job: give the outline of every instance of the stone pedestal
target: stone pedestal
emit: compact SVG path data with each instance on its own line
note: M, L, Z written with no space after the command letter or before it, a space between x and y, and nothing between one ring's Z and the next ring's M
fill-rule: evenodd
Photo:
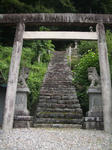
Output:
M14 127L18 128L29 127L30 127L31 122L32 118L33 117L29 116L29 112L27 108L27 96L29 92L30 92L28 88L17 88L17 93L15 107L14 123Z
M88 89L89 101L89 110L87 114L87 117L84 118L84 128L89 129L103 129L103 108L102 103L101 88L99 87L91 87Z

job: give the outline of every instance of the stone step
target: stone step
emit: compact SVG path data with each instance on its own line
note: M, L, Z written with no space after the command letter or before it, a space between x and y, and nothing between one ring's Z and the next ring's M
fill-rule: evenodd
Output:
M65 87L52 87L46 86L48 87L41 87L41 90L54 90L61 91L59 90L66 91L71 91L76 92L75 88L72 87L74 86L63 88Z
M58 124L56 123L61 124L81 124L82 123L82 119L67 119L63 118L65 119L55 118L36 118L35 123L38 124Z
M82 112L81 108L69 109L71 108L62 108L64 109L60 108L49 108L37 107L36 113L37 112L41 112L41 111L45 112L43 111L52 112L69 112L82 113Z
M80 102L76 99L77 100L62 100L48 99L40 99L39 103L49 103L53 104L51 103L58 104L78 104Z
M44 85L43 83L44 88L47 84L47 86L55 85L58 85L59 83L60 87L63 86L61 87L65 86L70 87L68 86L73 86L73 83L71 82L66 82L62 81L58 82L59 81L53 81L55 82L48 80L50 81L46 81ZM56 86L52 86L54 87Z
M73 88L73 84L65 84L67 85L63 84L65 85L55 84L51 83L53 84L48 84L44 83L42 86L42 87L51 88L66 88L64 89L69 88Z
M57 71L54 73L54 70L52 71L47 72L46 75L47 76L51 77L54 76L59 76L63 77L62 75L64 74L64 77L66 76L67 76L67 79L69 75L73 73L68 72L67 73L63 67L64 72L63 70L63 72ZM54 69L54 68L53 67L53 69Z
M66 84L64 85L72 84L73 85L71 81L69 80L64 80L66 79L62 80L56 80L52 81L51 79L48 80L47 78L46 83L46 84L50 84L48 85L53 84L58 84L62 85Z
M40 91L43 90L58 90L58 91L62 90L63 92L63 90L67 91L71 91L76 92L75 88L73 87L65 87L67 88L61 87L47 87L49 86L45 87L42 86Z
M51 95L65 97L77 97L76 93L74 92L67 91L69 92L65 91L66 92L60 91L52 91L48 90L50 91L40 91L40 96L49 95L50 96Z
M64 95L64 96L60 94L61 95L57 94L53 94L43 93L45 94L40 94L39 100L40 99L50 99L63 100L76 100L77 98L77 96L75 94L71 96L72 95Z
M47 103L38 103L38 107L52 108L75 108L73 109L78 108L80 108L80 104L71 104L73 105L69 104L61 104Z
M55 68L51 68L56 70L56 72L53 71L55 70L50 71L46 73L46 77L50 76L49 77L55 76L59 76L64 77L61 75L65 75L63 76L68 78L71 74L72 75L73 74L69 72L71 71L66 71L64 67L63 70L63 72L61 72L57 70ZM63 79L63 78L62 77L62 79ZM59 78L59 80L60 80L60 79Z
M40 90L39 102L37 106L35 119L34 124L35 127L48 126L59 126L63 127L68 125L73 126L71 125L81 126L82 120L82 111L78 100L77 97L76 91L73 85L72 80L72 73L68 65L67 58L66 56L65 58L65 52L56 52L55 51L54 56L50 62L48 67L48 71L45 76L42 86Z
M59 92L55 93L57 92L48 92L50 93L47 92L43 93L45 92L40 92L40 96L45 96L43 97L48 96L50 96L51 99L55 99L55 97L60 97L60 101L62 99L69 99L67 100L72 99L76 99L77 97L75 93L71 94L73 93L68 93L64 92L66 93Z
M72 113L64 112L59 113L61 112L38 112L36 115L37 118L60 118L71 119L75 119L73 118L77 119L82 118L82 114L77 113L73 112Z
M49 81L51 79L55 79L55 81L62 82L71 82L70 78L71 79L73 79L68 76L64 74L66 73L64 73L60 75L54 75L50 77L46 77L46 81ZM63 79L62 77L63 75Z
M34 124L33 128L34 127L39 128L74 128L81 129L82 127L82 125L78 124Z
M75 91L71 90L62 90L54 89L56 90L52 89L48 89L44 90L40 90L40 93L43 94L45 93L48 94L50 93L51 96L52 93L56 94L60 94L63 95L61 94L65 95L69 95L67 96L72 95L74 95L72 96L76 95Z

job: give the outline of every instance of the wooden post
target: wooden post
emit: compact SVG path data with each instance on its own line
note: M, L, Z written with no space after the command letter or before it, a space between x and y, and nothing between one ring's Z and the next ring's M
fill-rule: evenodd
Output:
M10 67L8 81L6 95L5 102L5 106L3 120L3 126L2 126L4 131L8 131L8 130L12 129L13 125L14 111L16 95L17 84L18 80L19 69L21 57L22 51L23 39L24 27L25 29L24 24L25 23L19 23L17 26L16 30L15 37L14 41L12 54Z
M101 82L102 91L103 107L104 123L104 130L107 132L112 134L112 95L111 82L110 71L108 58L108 54L106 41L105 36L105 31L103 23L98 23L100 24L97 24L96 28L98 35L98 41L99 57L100 68Z

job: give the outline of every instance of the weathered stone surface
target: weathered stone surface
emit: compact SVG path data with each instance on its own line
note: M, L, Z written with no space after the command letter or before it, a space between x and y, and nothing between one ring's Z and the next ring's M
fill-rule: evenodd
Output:
M15 106L15 115L20 115L25 116L29 115L29 112L27 108L27 96L29 92L29 89L27 88L18 88L17 91L16 99Z
M3 114L5 102L5 97L6 91L6 87L4 87L0 86L0 127L2 127L3 119Z
M77 129L82 127L82 125L76 124L35 124L35 127L40 128L77 128Z
M88 80L92 81L91 82L90 88L91 87L101 87L101 80L99 76L95 67L89 67L88 70Z
M29 127L31 126L32 118L33 117L29 116L29 112L27 108L27 96L30 91L29 90L27 87L26 83L25 86L25 88L20 88L20 84L19 87L17 90L16 100L15 105L14 122L14 125L12 125L16 128L20 128Z
M37 124L42 124L40 123L44 124L42 123L49 124L58 124L56 123L61 124L79 124L79 126L82 122L82 119L67 119L63 118L65 119L55 118L37 118L36 123ZM35 126L35 125L34 124L34 126Z
M87 114L87 117L84 118L84 122L83 127L89 129L103 129L103 110L102 101L101 90L101 86L100 88L98 87L92 87L90 86L89 90L88 88L89 102L89 110Z
M59 124L63 126L63 124L73 124L81 126L82 120L82 111L80 107L79 101L77 98L76 92L74 87L72 83L72 76L71 71L68 65L66 54L66 52L62 51L58 52L58 51L54 53L54 56L51 61L48 67L48 71L45 76L42 87L40 90L40 93L39 102L37 106L36 114L34 122L34 126L37 127L42 125L42 126L46 124L51 126L55 126L55 124Z
M84 120L83 128L90 129L97 129L100 130L98 129L103 130L104 128L103 117L85 117Z
M108 133L112 134L112 89L111 82L110 69L108 57L108 51L106 42L105 29L103 23L98 23L96 27L96 30L98 34L98 44L99 60L100 69L101 81L102 97L103 105L104 121L104 130Z
M78 23L78 25L85 23L85 25L91 24L95 24L101 22L107 24L112 24L112 15L110 14L83 14L63 13L36 13L38 14L34 13L36 14L0 14L0 23L17 23L21 21L24 21L26 23L41 24L43 25L48 24L52 25L50 24L59 25L61 24L65 25L67 24L74 25Z
M28 128L32 126L32 122L33 118L30 116L15 116L14 119L14 126L13 124L14 128L26 128L27 127Z
M23 33L25 29L25 26L23 22L20 22L17 26L15 36L13 47L12 55L11 60L10 66L8 79L7 86L5 101L5 106L4 110L3 123L2 127L4 131L5 132L6 132L12 129L13 125L14 111L16 95L17 87L18 77L21 57L22 52L23 40Z

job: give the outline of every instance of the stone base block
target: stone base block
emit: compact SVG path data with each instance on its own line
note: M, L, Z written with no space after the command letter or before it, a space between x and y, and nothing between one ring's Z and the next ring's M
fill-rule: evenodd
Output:
M82 127L82 125L78 124L34 124L34 126L32 127L39 128L76 128L81 129Z
M84 118L83 127L85 129L94 129L103 130L104 129L103 118L104 117L86 117Z
M14 119L14 126L13 124L14 128L28 128L32 126L32 120L33 120L32 116L15 116Z

